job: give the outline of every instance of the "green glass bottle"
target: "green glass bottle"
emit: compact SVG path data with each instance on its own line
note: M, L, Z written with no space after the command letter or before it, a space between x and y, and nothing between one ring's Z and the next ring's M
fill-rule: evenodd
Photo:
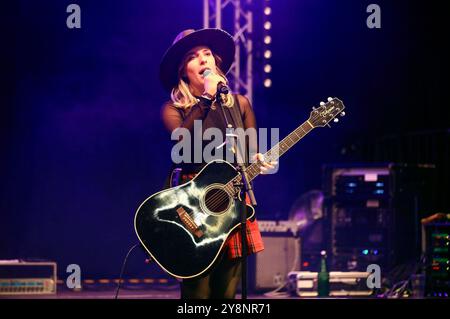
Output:
M317 285L318 289L318 296L321 297L325 297L329 296L329 273L327 268L326 251L321 251L321 266L320 271L318 274L318 281Z

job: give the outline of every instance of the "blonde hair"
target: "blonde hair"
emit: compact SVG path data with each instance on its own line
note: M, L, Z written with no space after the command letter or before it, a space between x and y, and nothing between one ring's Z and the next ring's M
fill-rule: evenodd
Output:
M172 89L171 94L171 99L175 107L180 108L185 110L193 106L198 103L197 99L192 93L188 83L184 78L183 75L187 62L183 61L180 65L178 75L179 80L177 86ZM232 107L234 104L234 98L231 92L227 94L221 94L222 99L224 102L223 106ZM223 72L220 67L222 60L217 54L213 54L216 62L216 67L218 75L222 76L226 81L227 86L228 84L228 80ZM212 106L218 106L216 101L214 101Z

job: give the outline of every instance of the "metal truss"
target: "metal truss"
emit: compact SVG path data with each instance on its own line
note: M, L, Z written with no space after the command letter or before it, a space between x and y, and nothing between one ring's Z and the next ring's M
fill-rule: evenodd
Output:
M217 28L224 29L224 24L228 24L233 25L233 31L227 30L233 36L236 50L235 53L235 58L228 75L232 90L237 93L245 94L252 104L253 100L253 44L252 40L253 24L252 0L204 0L203 11L203 24L204 28ZM230 10L227 8L232 8L233 15L232 21L227 21L231 19L231 14L225 14L225 10Z

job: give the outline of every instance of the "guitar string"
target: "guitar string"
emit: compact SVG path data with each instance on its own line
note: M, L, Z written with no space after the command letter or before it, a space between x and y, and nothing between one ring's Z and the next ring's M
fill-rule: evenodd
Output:
M310 132L314 127L310 124L311 128L307 129L303 128L303 125L307 122L305 122L294 130L291 134L288 135L274 147L270 150L264 154L264 156L276 150L278 154L281 146L284 155L284 151L285 152L284 148L281 144L288 140L292 141L292 145L287 145L288 149L294 145ZM219 191L214 194L208 200L204 200L207 207L210 205L211 210L215 210L225 203L224 200L229 202L231 194L229 194L226 190L227 185L232 181L229 181L225 186L219 189ZM293 141L292 137L292 133L296 135L296 137ZM268 157L267 155L269 161L271 161L270 154ZM297 132L300 128L302 132ZM258 163L259 168L262 166ZM312 122L316 121L312 118ZM341 109L339 113L343 110ZM278 157L282 155L281 153Z
M223 200L228 200L230 194L224 189L226 186L220 189L224 192L218 192L211 197L210 196L209 200L205 200L206 206L209 207L208 203L210 203L211 210L215 210L224 204ZM270 150L263 155L268 161L272 161L272 154L275 150L279 154L280 149L285 150L281 144L287 140L291 138L291 142L293 141L290 136L292 135L290 134L287 136ZM298 142L302 138L308 133L300 126L296 130L292 131L295 132L300 127L304 133L299 136L296 132L297 138L293 144L289 146L289 148ZM262 164L256 161L258 168L261 168ZM252 169L250 165L248 169ZM256 175L259 175L260 171L259 173Z
M211 211L218 208L222 205L224 204L223 200L227 200L232 194L229 194L225 189L226 186L221 188L220 189L224 192L218 192L208 199L210 200L205 200L206 206L209 207L208 203L210 203L211 207ZM270 150L265 154L263 155L268 157L270 157L266 155L268 154L274 150L275 148L279 147L278 143L275 147ZM261 164L257 162L259 167L260 169L261 165ZM246 169L251 169L252 165L251 165ZM226 185L231 181L229 181Z
M283 145L288 139L293 142L292 145L287 145L288 149L294 145L304 137L311 130L305 130L302 126L304 123L298 127L291 133L295 133L296 136L295 140L293 140L291 134L288 135L281 141L270 150L263 155L269 162L273 160L272 157L272 153L275 152L280 155L276 157L278 158L283 154L279 154L280 148L283 152L287 151ZM230 181L223 187L219 189L223 192L218 192L213 195L209 199L205 201L207 207L209 206L211 210L215 210L225 203L224 200L226 201L230 200L230 194L225 189L226 186ZM258 168L261 168L262 164L256 161ZM299 134L296 131L300 128L303 132ZM252 169L252 166L250 166L246 169ZM262 172L258 172L255 177L261 173Z
M223 191L222 192L218 192L211 197L207 200L205 200L206 205L208 208L208 202L211 206L210 210L214 210L218 208L222 205L224 204L223 200L229 200L230 196L234 195L229 193L226 190L227 185L231 182L233 181L233 179L231 180L225 184L225 186L219 189ZM260 168L261 168L262 164L261 162L256 162L251 165L246 169L249 170L254 170L255 167ZM273 148L265 154L264 154L271 162L271 155L267 155L268 153L272 151L273 152L277 146ZM255 176L252 179L261 173L259 172L254 172ZM257 166L252 166L252 165L256 165Z
M225 186L220 188L221 192L220 191L216 193L206 200L205 201L206 205L209 209L210 206L210 210L215 210L225 203L224 201L230 200L230 196L233 196L233 194L228 193L226 190L227 185L231 182L233 181L231 180L225 184ZM256 164L260 169L261 165L262 164L258 163ZM251 165L246 169L253 169ZM259 176L259 173L255 175L255 178L258 174Z
M218 192L210 197L209 200L205 200L206 206L209 207L208 203L210 203L211 210L214 210L218 208L222 205L224 204L223 200L229 200L230 195L225 189L226 186L219 189L223 190L223 192ZM276 154L279 154L280 144L288 138L288 136L286 136L283 140L276 145L270 150L263 155L269 162L275 159L276 158L272 158L272 153L276 152ZM252 169L256 166L251 166L254 164L260 169L262 165L262 163L261 162L257 162L250 165L247 169L253 170ZM255 177L261 173L262 172L254 172L257 173ZM231 182L232 180L226 183L225 185L226 185ZM293 146L294 144L299 141L293 142ZM302 139L300 137L298 140Z
M207 208L210 204L211 209L209 210L214 210L218 208L224 204L223 200L227 200L231 194L229 194L225 189L226 186L219 189L224 192L218 192L211 197L205 201ZM287 135L284 139L263 155L269 162L275 159L271 157L273 153L279 154L280 148L281 147L283 151L283 147L279 145L284 142L288 137ZM262 166L262 162L257 162L250 165L246 170L253 170L255 166L251 166L254 164L260 169ZM298 142L304 135L291 145L291 146ZM255 177L262 172L254 172L257 173ZM226 185L232 181L229 181ZM306 131L305 134L306 136Z
M235 194L230 194L226 189L228 184L233 181L236 177L226 183L224 187L219 188L219 192L216 193L206 200L205 201L206 205L209 209L213 211L215 210L231 199L230 197L234 195Z
M286 150L284 148L282 144L289 139L292 143L293 141L292 145L287 145L288 149L294 145L310 132L314 127L311 123L308 123L311 127L307 129L303 128L303 125L307 122L305 122L294 130L291 134L287 135L283 140L265 154L263 155L267 156L268 160L271 161L270 157L272 151L276 150L279 155L278 158L283 154L279 154L280 146L284 154ZM230 195L225 188L228 186L224 186L226 187L221 188L222 192L218 192L208 199L211 205L211 209L214 210L218 208L224 204L223 200L227 201L231 200ZM293 133L297 136L294 140L292 139ZM313 116L311 119L312 123L316 121ZM338 108L339 113L341 113L343 109ZM261 167L261 163L258 163L257 166ZM337 115L336 113L329 121ZM208 206L207 200L205 200L206 205ZM297 132L300 128L302 132ZM255 175L255 177L260 174L259 173ZM270 153L269 157L266 155ZM226 185L231 182L230 180ZM320 114L319 112L315 114Z

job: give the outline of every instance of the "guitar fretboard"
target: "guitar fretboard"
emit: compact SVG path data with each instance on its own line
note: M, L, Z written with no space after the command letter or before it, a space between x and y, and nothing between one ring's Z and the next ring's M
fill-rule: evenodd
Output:
M263 155L266 162L276 161L279 157L285 153L305 136L314 128L312 124L307 120L288 135L284 139L278 143L271 149ZM253 179L261 173L261 167L264 165L259 161L253 163L246 168L246 175L250 183ZM239 184L241 181L241 175L239 175L233 179L225 185L225 189L228 193L232 194L234 190L234 184Z

